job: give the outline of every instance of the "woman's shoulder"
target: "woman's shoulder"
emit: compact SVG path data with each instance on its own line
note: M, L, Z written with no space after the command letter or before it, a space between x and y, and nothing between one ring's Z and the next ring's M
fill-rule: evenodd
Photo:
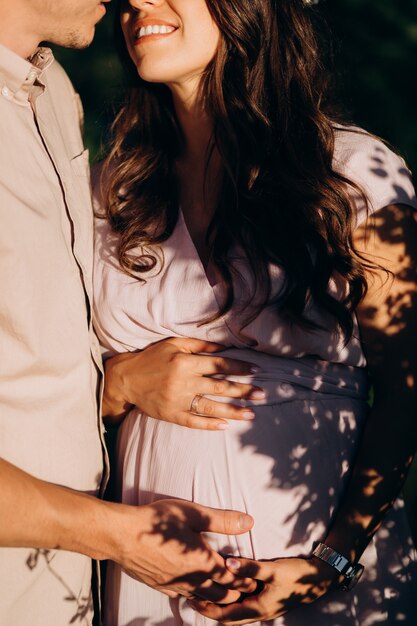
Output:
M336 125L335 132L334 169L361 188L367 197L369 213L373 213L386 206L393 204L404 204L409 205L417 209L417 200L412 180L411 173L402 157L397 154L380 139L360 128L349 126ZM361 201L358 193L351 191L357 210L357 220L359 224L366 218L366 206Z

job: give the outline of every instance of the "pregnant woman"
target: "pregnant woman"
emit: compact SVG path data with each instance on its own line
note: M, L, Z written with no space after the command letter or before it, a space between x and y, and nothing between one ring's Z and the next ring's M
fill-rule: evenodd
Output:
M299 0L128 0L121 3L121 47L131 79L131 90L114 126L114 143L95 190L98 213L95 260L95 317L100 339L110 355L139 351L146 356L163 340L185 338L222 344L220 355L256 365L251 375L240 377L213 373L217 398L200 391L183 409L191 415L210 416L214 400L223 400L229 380L262 388L265 395L252 396L241 408L247 420L215 421L216 431L190 429L142 411L139 397L120 427L117 466L119 497L127 504L144 504L170 496L220 508L249 511L256 519L252 532L238 537L209 536L210 545L228 558L229 569L258 581L257 592L228 599L172 598L129 578L116 564L109 567L105 598L106 626L204 626L218 621L232 624L254 622L290 626L362 626L414 624L417 612L416 560L403 509L397 498L416 447L416 200L409 173L401 159L376 138L341 121L330 105L313 24L314 9ZM131 398L108 401L109 413L120 414ZM372 381L372 409L367 405Z

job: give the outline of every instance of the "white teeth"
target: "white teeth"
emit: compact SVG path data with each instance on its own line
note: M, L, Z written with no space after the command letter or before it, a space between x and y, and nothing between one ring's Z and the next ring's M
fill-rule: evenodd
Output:
M146 26L142 26L136 34L136 38L139 39L146 36L161 34L162 35L169 34L175 31L174 27L167 25L150 25Z

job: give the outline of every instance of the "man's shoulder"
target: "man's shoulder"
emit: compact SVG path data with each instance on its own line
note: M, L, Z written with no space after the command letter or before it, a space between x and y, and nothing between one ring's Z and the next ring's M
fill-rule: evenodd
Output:
M55 93L66 94L69 96L73 97L75 93L75 90L69 77L65 70L57 60L54 60L51 64L45 71L42 77L49 91Z
M71 129L76 125L83 135L84 119L84 114L81 100L72 83L67 73L57 60L55 60L46 70L42 77L50 103L57 113L57 117Z

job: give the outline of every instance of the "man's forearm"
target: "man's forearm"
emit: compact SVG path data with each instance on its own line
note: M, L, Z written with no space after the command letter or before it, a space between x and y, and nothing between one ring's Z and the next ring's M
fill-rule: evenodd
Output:
M111 506L91 496L37 479L0 458L0 546L5 547L30 547L50 549L61 549L82 553L93 558L110 558L111 548L106 530L111 516Z
M90 496L36 479L5 461L0 460L0 546L58 549L82 553L92 558L115 560L133 577L174 597L178 594L187 595L195 591L202 597L210 597L210 587L217 588L218 584L234 584L235 578L227 569L223 558L207 545L201 532L219 532L225 534L241 534L250 530L253 524L252 517L241 512L217 510L189 502L171 499L158 501L149 505L135 506L105 502ZM240 592L224 590L224 600L234 601ZM207 583L209 589L204 588L203 583Z

